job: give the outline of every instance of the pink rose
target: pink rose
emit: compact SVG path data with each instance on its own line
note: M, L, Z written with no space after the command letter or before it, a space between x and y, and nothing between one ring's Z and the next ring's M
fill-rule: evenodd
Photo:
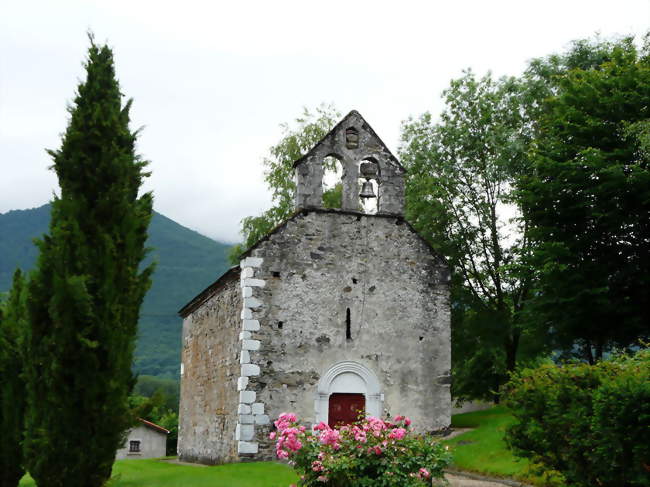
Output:
M391 439L401 440L405 436L406 432L407 431L403 428L395 428L390 432L389 437Z

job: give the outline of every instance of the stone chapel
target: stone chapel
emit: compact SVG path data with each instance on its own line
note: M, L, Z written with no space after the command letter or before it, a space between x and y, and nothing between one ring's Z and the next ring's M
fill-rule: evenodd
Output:
M246 459L264 460L274 458L274 445L268 438L274 421L281 412L295 412L305 426L323 421L333 425L353 421L359 409L378 417L408 415L419 432L442 430L451 424L449 268L404 219L404 169L360 114L353 110L304 156L295 162L296 206L294 215L247 251L238 267L232 267L179 311L183 318L181 384L178 451L181 461L215 464ZM323 204L323 160L333 156L342 164L342 209L326 209ZM376 197L376 211L364 212L364 202Z

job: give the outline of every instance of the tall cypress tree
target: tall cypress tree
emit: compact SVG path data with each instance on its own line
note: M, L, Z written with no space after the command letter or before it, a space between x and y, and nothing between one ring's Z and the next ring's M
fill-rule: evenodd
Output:
M115 77L112 51L106 46L97 46L91 36L86 68L86 80L79 85L60 149L51 152L60 187L60 196L54 198L49 233L38 244L40 251L38 266L30 282L28 308L30 327L28 335L27 398L25 453L29 471L40 487L100 487L110 477L116 449L120 447L130 423L127 398L134 384L131 368L140 306L149 287L152 267L138 270L146 252L145 243L152 212L152 194L138 195L140 186L147 175L143 170L147 163L135 154L136 133L129 129L130 99L123 107L119 84Z
M25 392L23 380L21 376L23 367L23 340L26 324L26 311L25 307L26 293L26 286L22 273L18 270L14 273L13 285L6 303L0 307L0 487L16 487L24 474L23 459L20 445L22 440L24 426Z

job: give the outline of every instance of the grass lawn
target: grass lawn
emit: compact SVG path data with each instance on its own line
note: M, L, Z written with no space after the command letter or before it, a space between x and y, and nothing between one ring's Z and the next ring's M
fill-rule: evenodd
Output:
M517 459L506 447L504 440L505 428L515 421L511 414L503 407L496 407L488 410L454 415L452 419L452 426L460 428L476 428L475 430L465 433L443 443L449 445L453 455L455 468L484 474L497 477L507 477L541 486L548 485L543 479L533 476L529 471L529 464L527 460Z
M109 485L113 487L286 487L293 483L297 482L297 477L290 467L278 463L266 462L228 464L211 467L200 467L179 465L155 460L122 460L116 462L113 471L113 479ZM20 487L31 487L35 485L34 481L27 476L20 481Z

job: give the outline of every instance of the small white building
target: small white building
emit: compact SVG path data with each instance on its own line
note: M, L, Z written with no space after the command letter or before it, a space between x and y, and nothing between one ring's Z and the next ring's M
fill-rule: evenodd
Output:
M116 452L116 460L124 459L149 458L157 458L166 456L166 443L169 430L146 420L138 418L140 424L131 429L128 433L124 446Z

